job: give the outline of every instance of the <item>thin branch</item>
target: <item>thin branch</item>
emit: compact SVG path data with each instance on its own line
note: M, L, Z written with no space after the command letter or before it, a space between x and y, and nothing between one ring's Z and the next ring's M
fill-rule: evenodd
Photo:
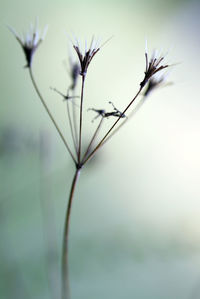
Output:
M83 111L83 103L84 91L85 75L82 75L82 81L81 94L81 98L80 113L80 119L79 134L79 139L78 154L78 163L80 163L81 157L81 149L82 133L82 115L83 117L82 113L83 115L82 109Z
M69 273L68 266L69 268L68 261L68 247L69 231L70 219L72 202L76 185L77 182L80 174L80 169L76 169L72 183L70 193L68 202L67 211L65 222L64 231L63 241L62 258L62 299L70 299L70 295L69 278Z
M64 137L55 120L46 104L39 90L33 75L32 69L33 68L29 67L29 73L34 87L44 107L50 118L59 134L63 142L75 164L76 164L76 160L66 141Z
M74 129L75 142L78 147L78 135L77 124L76 113L75 109L75 105L72 105L72 114ZM76 96L74 94L74 88L73 90L72 97ZM78 152L78 149L77 150Z
M74 146L74 147L77 154L77 145L75 139L74 131L72 123L72 120L70 112L69 104L69 100L66 100L67 104L66 102L67 108L67 112L69 123L71 134ZM73 106L73 103L72 104Z
M83 162L81 163L84 164L84 161L88 154L91 148L92 144L94 141L96 137L103 122L104 118L102 117L99 123L99 124L96 129L87 148L87 149L82 159Z
M106 139L113 129L117 124L119 121L129 108L138 96L140 93L143 87L140 87L140 88L135 96L132 100L120 115L118 118L108 131L98 144L95 148L89 155L84 162L84 165L95 153L103 144Z

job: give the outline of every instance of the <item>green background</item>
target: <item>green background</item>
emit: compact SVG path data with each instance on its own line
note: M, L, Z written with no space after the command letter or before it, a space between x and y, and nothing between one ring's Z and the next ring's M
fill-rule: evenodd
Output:
M113 39L102 48L90 64L85 90L84 139L86 145L97 122L92 123L93 112L87 112L87 108L110 108L108 103L110 99L121 111L135 95L143 78L145 41L147 37L149 50L156 48L170 49L166 59L171 65L169 80L175 84L154 92L134 117L96 156L82 171L73 202L70 237L70 274L72 299L128 298L145 299L198 299L200 295L200 181L199 177L200 161L199 157L200 147L199 54L200 50L199 21L200 6L198 1L61 1L4 1L0 0L1 25L0 30L1 48L0 71L1 75L0 146L0 298L57 299L60 293L60 260L63 227L68 194L74 170L71 160L36 95L26 69L24 56L17 42L5 25L11 25L19 32L23 32L38 15L41 29L48 23L49 27L45 40L35 54L33 68L38 84L51 110L67 138L69 131L64 103L60 97L49 89L52 85L65 93L70 81L62 61L68 61L68 36L76 35L81 41L90 40L93 34L104 41L113 35Z

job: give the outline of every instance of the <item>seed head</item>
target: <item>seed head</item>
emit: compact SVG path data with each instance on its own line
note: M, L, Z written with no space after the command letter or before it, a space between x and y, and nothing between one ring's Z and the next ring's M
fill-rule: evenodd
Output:
M100 116L103 118L109 118L111 116L123 118L127 117L126 116L126 115L118 110L110 100L109 103L110 104L112 105L114 110L110 112L107 112L103 109L99 109L89 108L88 111L91 110L97 113L97 115L92 121L92 122Z
M141 88L145 86L149 79L158 72L170 66L168 64L164 65L161 65L161 61L162 63L164 59L164 56L160 55L157 54L156 51L154 51L151 57L150 62L148 58L148 57L147 48L145 52L146 66L145 75L143 80L140 84Z
M38 21L36 18L35 27L32 23L30 26L30 28L24 36L20 37L20 36L12 27L8 26L8 28L14 35L20 44L24 52L26 59L27 63L26 67L31 67L32 61L33 56L36 50L45 37L47 30L47 26L45 26L42 36L40 37L38 26Z
M94 40L94 36L91 41L90 47L88 49L87 46L87 41L85 44L85 52L83 53L80 48L79 43L76 39L76 44L73 44L73 46L78 56L80 63L80 74L81 76L85 76L87 72L88 67L91 61L95 55L100 49L98 40L96 41Z

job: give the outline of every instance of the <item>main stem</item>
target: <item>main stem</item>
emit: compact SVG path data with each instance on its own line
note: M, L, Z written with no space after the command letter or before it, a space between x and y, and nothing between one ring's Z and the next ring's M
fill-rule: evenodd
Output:
M76 169L73 179L70 192L68 203L64 229L63 243L62 254L62 299L70 299L70 295L69 278L69 271L68 266L69 268L68 261L68 247L69 231L70 219L72 202L76 185L77 182L80 174L80 169Z

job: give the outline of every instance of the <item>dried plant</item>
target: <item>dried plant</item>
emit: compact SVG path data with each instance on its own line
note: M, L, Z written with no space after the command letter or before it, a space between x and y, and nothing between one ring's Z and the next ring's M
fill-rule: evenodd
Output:
M77 40L73 42L73 47L78 57L78 62L75 62L70 59L70 72L71 84L70 82L66 95L54 88L51 88L60 95L67 104L67 112L74 149L71 149L61 130L49 109L36 83L32 69L32 63L35 51L36 51L44 38L45 30L43 35L40 39L37 23L35 27L31 25L31 29L23 39L10 27L9 28L12 32L22 47L25 55L28 70L34 87L45 109L54 125L75 165L75 171L70 190L64 227L62 257L62 299L70 299L69 285L68 258L69 231L71 208L75 190L82 167L86 165L87 163L97 152L127 121L138 109L143 101L151 91L162 84L164 80L163 74L159 79L156 79L155 75L168 67L168 64L162 64L165 57L154 52L149 62L147 51L145 52L146 66L144 80L139 84L139 88L136 94L125 108L121 112L116 108L111 101L112 109L108 113L105 109L95 108L91 108L87 109L90 110L97 114L93 120L93 121L100 117L100 120L85 150L82 150L82 130L83 116L84 94L84 86L89 66L96 55L102 48L93 36L89 47L85 46L85 51L82 50ZM107 118L115 118L114 122L102 138L95 143L104 121ZM135 100L141 93L145 86L147 86L144 92L144 96L136 107L132 111L128 117L126 115ZM80 76L82 80L81 87L81 92L79 96L75 94L77 83ZM75 107L77 104L79 111L78 117Z

